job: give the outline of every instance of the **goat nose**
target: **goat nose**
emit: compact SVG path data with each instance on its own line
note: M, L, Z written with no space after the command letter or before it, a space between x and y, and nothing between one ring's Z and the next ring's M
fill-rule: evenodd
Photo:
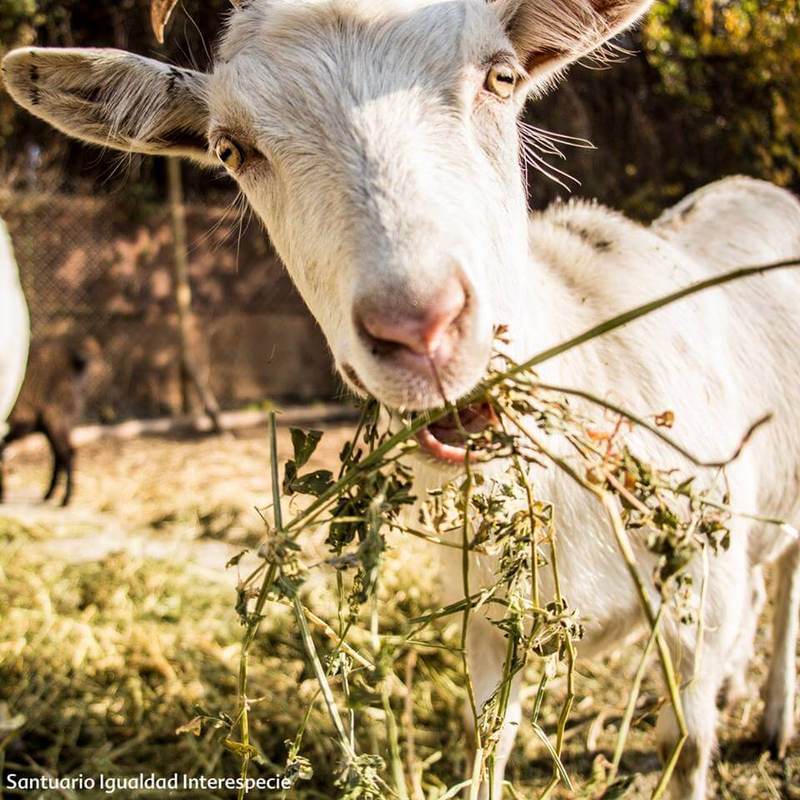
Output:
M457 275L452 275L438 291L423 302L399 304L394 296L389 295L377 301L371 298L365 298L356 304L355 315L356 321L362 332L378 352L400 348L422 356L435 357L441 361L449 360L458 333L457 324L467 305L467 294L464 285Z

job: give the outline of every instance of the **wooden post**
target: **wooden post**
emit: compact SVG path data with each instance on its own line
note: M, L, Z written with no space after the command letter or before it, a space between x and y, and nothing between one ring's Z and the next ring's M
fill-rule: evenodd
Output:
M219 406L208 385L201 378L194 355L193 343L195 338L191 289L189 281L188 262L187 232L180 161L173 157L167 157L167 168L169 201L172 224L174 253L173 261L176 305L178 317L180 348L181 395L183 412L191 412L190 387L194 388L216 431L220 431L219 414Z

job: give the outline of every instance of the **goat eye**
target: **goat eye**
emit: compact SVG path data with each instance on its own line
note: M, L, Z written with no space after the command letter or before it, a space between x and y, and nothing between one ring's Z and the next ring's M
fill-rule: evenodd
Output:
M516 87L517 77L515 71L509 66L502 64L495 64L490 69L487 76L484 88L504 100L508 100L512 95Z
M215 144L215 153L224 166L232 172L238 171L242 166L245 160L244 151L240 146L230 139L226 137L220 137Z

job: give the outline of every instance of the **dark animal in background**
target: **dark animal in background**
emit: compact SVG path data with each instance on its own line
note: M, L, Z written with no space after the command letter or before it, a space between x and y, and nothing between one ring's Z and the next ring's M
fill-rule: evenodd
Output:
M54 498L62 473L65 477L65 489L60 505L67 506L72 498L74 482L75 450L71 441L72 430L83 417L89 375L101 361L100 345L92 338L87 338L75 344L52 340L46 340L32 344L27 375L16 403L8 420L8 432L0 444L0 502L4 501L4 451L10 443L36 433L46 436L53 458L52 478L43 500L47 501Z

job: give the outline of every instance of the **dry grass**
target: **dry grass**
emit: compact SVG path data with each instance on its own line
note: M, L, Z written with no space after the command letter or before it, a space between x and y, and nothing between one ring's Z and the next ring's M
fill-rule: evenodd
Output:
M237 775L239 759L221 745L224 730L207 726L201 736L174 733L201 708L211 716L234 708L241 629L233 610L235 570L224 571L226 558L261 537L261 522L252 507L270 498L268 442L263 430L242 436L96 443L81 451L76 509L65 512L14 505L0 522L0 617L3 621L0 671L0 740L6 769L24 767L32 773L129 775L144 772ZM252 738L268 763L260 769L267 775L282 769L286 755L284 741L294 735L302 712L317 690L287 614L271 606L250 658L250 696L258 698L251 710ZM604 762L609 759L639 651L634 646L604 661L579 664L575 707L567 731L564 761L588 798L602 782ZM451 786L465 773L460 709L464 696L457 656L449 651L425 649L413 666L413 719L417 759L432 761L431 777ZM800 798L800 756L795 749L783 765L764 760L751 741L761 704L754 698L724 713L720 757L714 774L719 798ZM390 550L382 575L383 624L389 628L430 608L435 572L430 546L404 539ZM646 681L622 770L635 777L626 797L646 797L659 773L651 732L661 688L651 677ZM321 703L315 704L303 749L318 771L292 795L301 798L330 797L336 750ZM508 775L527 798L549 781L553 763L525 725ZM46 481L44 453L36 449L13 457L9 493L11 500L36 496ZM349 427L328 431L311 467L333 467ZM308 606L329 615L332 594L323 591L330 576L317 569L306 587ZM543 728L553 730L566 686L555 684L542 715ZM381 710L371 709L364 722L379 737L384 722ZM437 630L446 642L457 643L457 623ZM760 655L753 666L754 687L764 678L764 659ZM280 461L292 454L287 437L281 436ZM769 646L762 634L758 653Z

